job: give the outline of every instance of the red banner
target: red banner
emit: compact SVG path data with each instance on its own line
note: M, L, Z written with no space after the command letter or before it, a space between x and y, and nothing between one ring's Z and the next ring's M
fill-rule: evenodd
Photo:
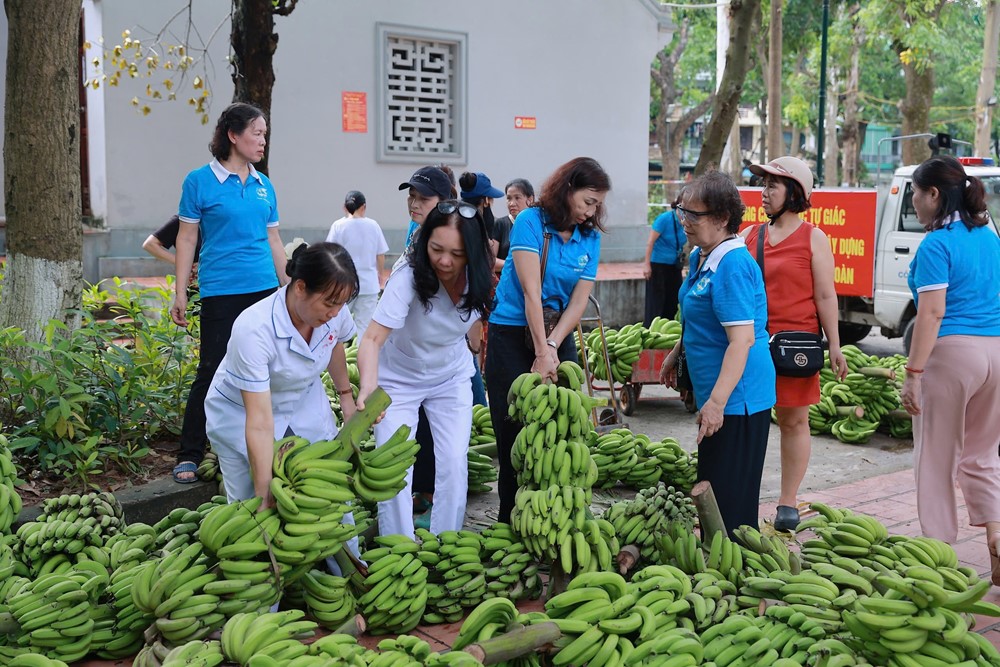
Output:
M802 218L820 228L829 238L834 258L834 278L838 295L870 297L873 292L875 245L876 196L875 190L819 189L813 191L811 198L812 207L801 214ZM757 188L739 188L742 199L747 208L743 220L743 227L768 221L761 205L761 190Z

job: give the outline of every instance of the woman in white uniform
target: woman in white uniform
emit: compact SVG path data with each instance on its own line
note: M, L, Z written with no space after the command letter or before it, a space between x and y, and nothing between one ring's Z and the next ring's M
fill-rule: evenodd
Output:
M355 324L345 303L358 294L359 282L353 262L344 247L330 242L298 247L285 267L291 283L245 310L236 320L225 356L214 377L206 399L207 432L222 471L227 496L230 502L261 495L264 507L273 504L269 489L275 440L294 433L311 441L334 438L338 431L320 376L323 370L328 370L338 391L345 420L356 411L346 368L344 344L355 335Z
M491 258L484 223L477 209L463 202L444 200L431 210L414 241L406 262L393 270L358 351L358 363L361 381L358 400L358 409L378 384L393 399L383 419L374 427L376 443L381 445L404 423L416 432L419 408L423 406L433 435L435 468L435 498L430 530L435 533L462 528L467 494L467 452L472 415L472 359L467 346L467 334L488 313L492 283ZM407 474L407 486L392 500L378 503L379 533L413 536L412 469Z

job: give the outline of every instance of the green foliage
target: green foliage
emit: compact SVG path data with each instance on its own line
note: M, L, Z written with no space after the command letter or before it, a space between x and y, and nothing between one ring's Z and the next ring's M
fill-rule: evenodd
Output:
M113 295L96 286L85 291L82 327L72 330L55 320L49 322L42 343L26 341L23 332L13 327L0 332L0 419L21 467L64 476L67 483L80 487L96 487L93 481L109 464L132 473L140 472L140 460L148 453L150 443L178 431L183 406L197 362L196 331L192 334L175 326L167 315L173 292L169 288L129 289L115 279ZM112 320L96 321L91 311L111 301Z

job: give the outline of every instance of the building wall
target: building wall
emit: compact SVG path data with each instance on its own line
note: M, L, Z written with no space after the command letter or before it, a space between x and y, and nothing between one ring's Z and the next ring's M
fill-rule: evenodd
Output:
M555 0L543 3L515 0L499 5L474 0L438 0L431 4L400 0L368 0L364 2L300 2L289 17L275 17L279 42L274 61L276 76L271 122L270 174L277 191L284 241L299 235L310 242L322 238L331 222L340 216L343 193L354 188L366 192L370 216L381 222L393 251L401 246L407 221L404 196L396 187L424 163L376 162L376 23L467 34L467 164L453 164L455 171L485 171L499 187L512 177L527 177L538 187L557 164L580 154L597 158L610 174L614 188L608 199L610 233L605 239L602 260L640 259L647 233L646 212L649 62L670 36L653 1ZM106 161L106 190L105 233L87 237L91 254L117 256L142 255L139 245L148 233L175 211L184 174L211 159L207 146L215 120L233 94L227 61L229 0L193 2L193 23L205 40L215 30L208 54L213 101L206 126L184 101L152 103L153 111L145 117L128 102L163 72L101 89L105 130L91 128L91 154ZM92 0L107 47L120 43L123 28L145 41L185 4L179 0ZM341 130L341 91L364 91L368 98L368 133L346 133ZM537 130L514 130L514 116L536 116ZM170 32L183 36L187 21L177 19ZM502 199L495 204L496 215L506 214ZM86 35L97 50L101 35ZM96 258L90 258L88 274L97 270ZM182 101L191 94L187 87L178 94Z

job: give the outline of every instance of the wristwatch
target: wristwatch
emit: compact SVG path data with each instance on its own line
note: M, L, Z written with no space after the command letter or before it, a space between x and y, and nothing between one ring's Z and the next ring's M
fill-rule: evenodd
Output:
M554 349L558 349L558 345L555 341L551 339L548 339L545 341L548 346Z

